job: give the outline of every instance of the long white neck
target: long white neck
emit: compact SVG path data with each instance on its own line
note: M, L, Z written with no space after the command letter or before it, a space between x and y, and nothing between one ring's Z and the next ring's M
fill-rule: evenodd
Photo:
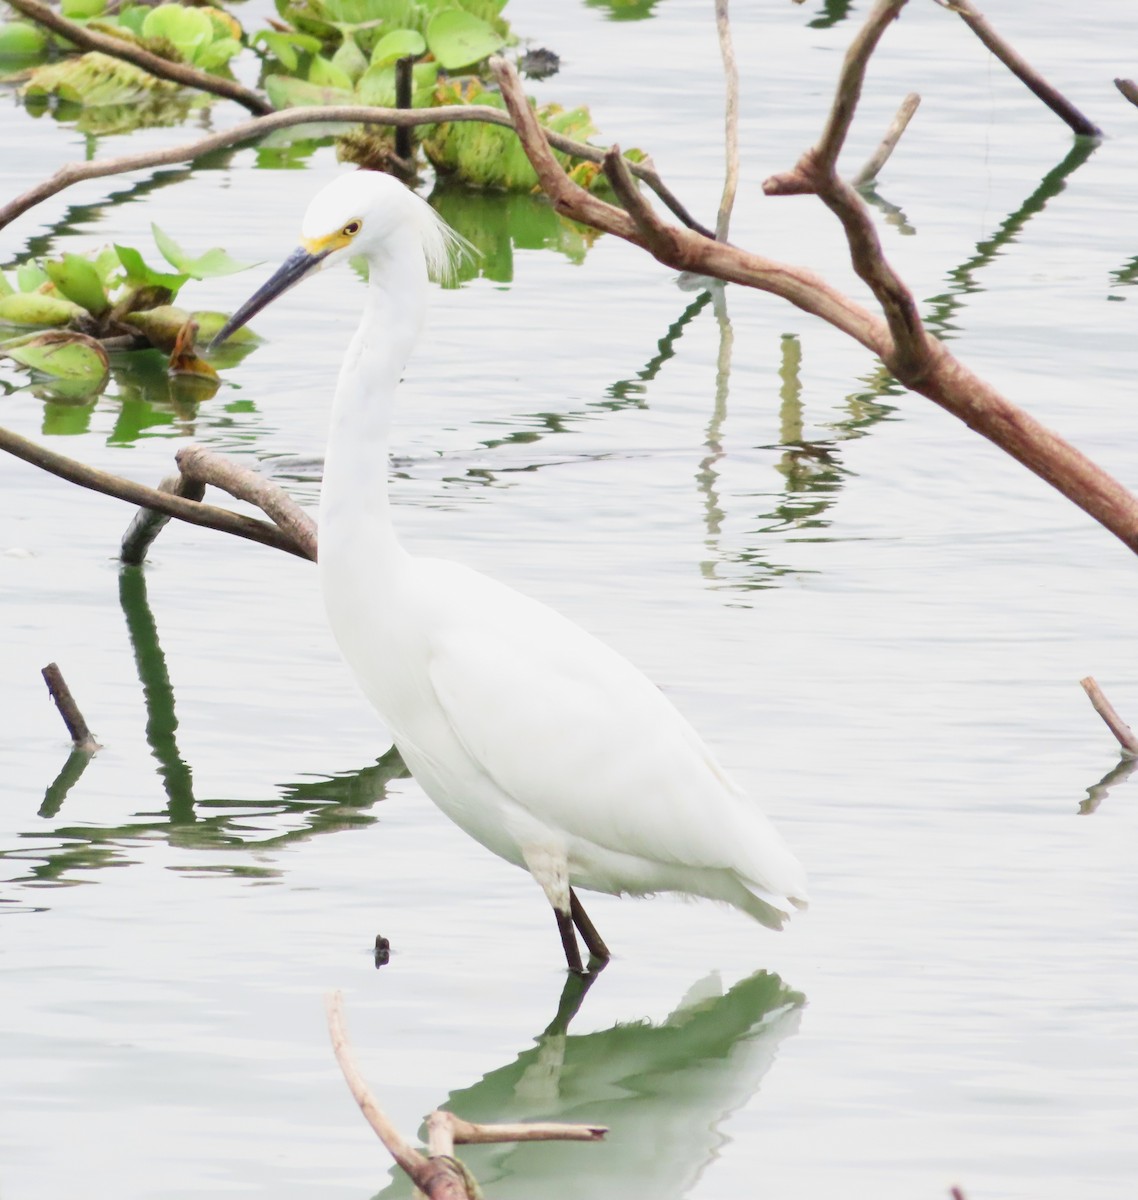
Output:
M397 542L391 520L388 495L388 439L396 388L420 332L426 311L428 280L422 249L414 237L384 247L382 258L373 257L369 264L369 283L364 313L341 368L333 403L320 506L320 565L368 563L381 572L404 554Z

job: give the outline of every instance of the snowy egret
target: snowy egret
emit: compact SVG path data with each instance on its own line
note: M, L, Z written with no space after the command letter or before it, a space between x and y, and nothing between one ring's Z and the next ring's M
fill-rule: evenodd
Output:
M648 679L620 655L556 612L463 565L409 554L397 540L391 518L387 485L388 436L396 388L423 325L431 275L446 273L464 243L425 202L390 176L362 171L336 179L314 197L303 219L301 245L232 318L214 340L220 343L276 297L320 268L360 255L368 261L369 281L363 315L340 371L332 408L319 514L319 573L331 629L361 688L383 719L414 778L442 811L484 847L533 874L553 908L569 969L583 971L575 926L596 966L610 953L581 905L575 888L640 895L669 891L727 902L771 928L780 928L788 906L805 904L806 884L803 868L752 799L731 781L685 719Z

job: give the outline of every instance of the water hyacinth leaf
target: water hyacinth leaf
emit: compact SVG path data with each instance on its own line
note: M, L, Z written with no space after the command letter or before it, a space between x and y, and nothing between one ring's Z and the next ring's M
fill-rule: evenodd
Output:
M83 334L57 331L41 333L17 346L8 348L3 352L10 358L31 369L62 379L88 382L94 387L102 383L109 370L109 362L105 351L98 341Z
M430 20L426 29L426 42L432 53L442 67L450 71L479 62L502 47L506 39L486 22L460 9L450 9L436 13Z
M265 78L264 84L265 91L271 103L277 108L350 104L354 102L355 98L352 92L340 88L324 87L285 75L273 75Z
M190 257L173 239L153 222L151 226L153 236L160 252L169 264L184 275L199 280L237 273L258 264L237 262L222 249L216 246L197 258Z
M0 322L19 326L52 327L63 326L86 312L82 307L65 298L34 291L16 293L0 296Z
M80 21L102 15L106 9L106 0L62 0L61 11L64 16L70 19Z
M30 96L55 94L62 100L89 106L132 104L155 95L177 91L177 85L158 79L135 65L98 52L90 52L80 56L35 68L21 90L21 95Z
M348 91L353 88L353 81L346 71L321 55L317 55L313 59L308 72L308 82L319 87L325 87Z
M222 9L211 7L206 7L201 10L207 15L213 28L214 40L233 39L239 42L243 38L244 31L239 21L231 14Z
M368 59L359 46L354 37L346 36L340 46L332 57L331 62L333 66L343 71L353 84L368 67Z
M221 38L198 50L193 61L196 66L205 71L215 71L226 65L241 49L241 43L233 38Z
M213 39L213 25L204 10L185 7L179 4L163 4L151 10L142 23L142 36L148 39L161 39L172 43L187 61L192 60L199 48L208 45Z
M32 23L21 21L15 21L0 24L0 58L21 59L35 58L44 53L48 44L47 34L41 29Z
M151 346L168 354L174 349L179 332L190 318L190 312L172 305L162 305L157 307L131 312L123 318L124 322L134 327L150 342Z
M0 297L14 294L15 289L4 272L0 271Z
M394 107L396 103L395 65L372 65L361 77L356 86L356 98L360 103L371 106ZM438 63L415 63L412 70L412 107L428 107L432 102L438 74Z
M207 310L198 310L189 315L198 327L197 340L199 344L208 344L229 319L229 314ZM248 326L244 326L230 335L226 342L226 346L231 344L252 346L260 343L263 339Z
M109 306L109 300L96 267L87 259L75 254L66 254L62 260L48 260L43 266L59 292L66 298L75 302L94 315L99 317Z
M321 50L322 44L319 38L295 31L282 31L260 30L253 38L253 44L262 44L290 71L298 70L300 53L314 54Z
M113 246L107 245L102 248L91 262L105 288L109 290L116 273L121 271L122 265L118 255Z
M131 247L122 246L116 243L114 248L126 273L127 282L136 287L156 287L168 290L172 294L176 294L189 277L186 273L173 274L158 272L146 265L140 253Z
M371 65L380 67L392 64L399 59L408 56L417 57L426 52L426 42L421 33L413 29L397 29L386 34L376 43L371 56Z
M18 265L16 275L18 287L21 292L31 292L50 282L49 278L41 266L33 261Z

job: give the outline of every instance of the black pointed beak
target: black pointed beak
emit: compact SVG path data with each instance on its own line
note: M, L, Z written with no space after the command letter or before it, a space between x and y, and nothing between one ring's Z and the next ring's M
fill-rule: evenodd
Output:
M318 269L330 251L326 250L315 253L299 247L287 258L265 284L254 293L233 315L212 340L209 347L211 351L217 349L235 332L242 327L272 301Z

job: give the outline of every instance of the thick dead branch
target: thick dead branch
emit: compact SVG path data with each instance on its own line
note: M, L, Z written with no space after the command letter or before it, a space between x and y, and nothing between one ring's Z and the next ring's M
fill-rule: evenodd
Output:
M171 519L170 515L151 508L140 507L131 521L121 540L120 560L127 565L141 565L150 547L161 531ZM179 473L166 477L159 485L158 491L196 502L203 500L206 485L192 481Z
M0 427L0 448L29 463L68 481L112 497L159 511L189 523L229 533L306 558L308 554L282 531L270 523L173 495L97 469L49 450L5 428Z
M875 180L895 149L897 144L920 104L921 99L918 93L910 93L904 99L880 144L860 170L849 179L853 187L860 189Z
M358 106L337 106L291 109L272 113L180 145L113 158L67 164L25 193L0 206L0 229L44 200L79 182L160 166L191 161L210 153L253 140L277 130L307 124L376 124L400 128L452 122L480 121L512 129L513 122L508 114L499 109L483 105L458 105L414 110ZM713 234L697 222L659 177L650 159L639 163L628 163L631 173L645 182L684 224L710 238ZM600 163L606 151L547 130L549 143L563 152L585 160Z
M1126 100L1138 107L1138 83L1132 80L1117 77L1114 81L1116 87Z
M739 171L738 131L739 75L732 41L727 0L715 0L716 23L725 81L725 179L716 223L715 238L720 241L726 241L737 190Z
M80 49L97 51L131 63L157 77L233 100L255 114L266 114L274 111L273 106L266 98L236 82L156 55L126 40L91 30L64 17L38 0L7 0L11 7L38 24L58 34Z
M875 353L902 384L934 401L1044 479L1138 553L1138 499L1110 475L970 371L921 327L908 292L884 262L877 236L856 192L842 181L829 185L830 205L843 219L853 258L891 305L888 325L811 272L762 257L661 222L649 208L636 205L636 216L598 199L569 180L550 151L512 67L499 58L491 61L524 149L536 171L542 188L560 212L650 250L659 261L674 269L710 276L769 292L828 322ZM865 57L848 56L838 103L846 106L859 88ZM877 5L866 21L878 35L904 0ZM914 336L898 345L896 335L912 326ZM855 43L865 48L876 42L859 35Z
M1093 706L1119 743L1122 755L1128 759L1138 759L1138 738L1118 714L1093 677L1089 676L1079 681Z
M540 1122L486 1125L469 1122L451 1113L443 1111L431 1115L446 1118L450 1126L450 1134L455 1144L486 1144L506 1142L549 1141L602 1141L608 1133L608 1127L548 1122Z
M73 741L75 750L89 755L101 748L99 743L95 740L57 664L53 662L44 667L41 672L50 694Z
M1051 85L994 30L985 17L967 0L935 0L940 6L958 14L984 45L1046 105L1078 135L1096 137L1102 137L1102 131Z
M309 559L315 561L317 556L317 526L310 516L280 487L257 472L200 446L190 445L179 450L175 457L182 474L200 486L209 485L220 488L235 498L251 503L267 514L272 520Z

